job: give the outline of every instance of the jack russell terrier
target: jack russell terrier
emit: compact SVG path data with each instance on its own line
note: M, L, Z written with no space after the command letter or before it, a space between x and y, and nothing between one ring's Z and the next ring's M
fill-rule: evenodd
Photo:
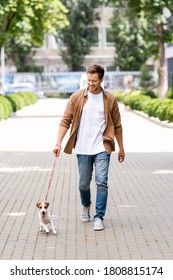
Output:
M55 228L54 227L53 221L51 216L47 209L49 205L49 203L47 202L39 202L35 205L38 206L36 207L40 209L39 213L38 217L39 215L39 225L40 223L39 231L42 231L43 228L46 232L47 233L49 233L49 230L47 226L49 224L51 224L52 231L55 235L57 233Z

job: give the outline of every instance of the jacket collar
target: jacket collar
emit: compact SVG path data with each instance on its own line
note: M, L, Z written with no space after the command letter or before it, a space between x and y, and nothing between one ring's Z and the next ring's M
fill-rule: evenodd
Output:
M83 90L84 96L88 96L88 88L86 88ZM101 89L103 93L103 95L105 95L106 97L107 94L105 90L101 87Z

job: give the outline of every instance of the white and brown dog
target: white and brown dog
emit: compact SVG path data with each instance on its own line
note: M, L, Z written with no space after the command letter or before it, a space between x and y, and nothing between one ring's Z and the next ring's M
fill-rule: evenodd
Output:
M39 214L39 222L40 226L39 231L42 231L43 228L46 232L47 233L49 233L49 228L46 226L49 224L51 224L52 231L55 235L57 233L55 228L54 227L53 221L51 216L47 209L49 205L49 203L47 202L39 202L35 205L38 206L36 207L40 209Z

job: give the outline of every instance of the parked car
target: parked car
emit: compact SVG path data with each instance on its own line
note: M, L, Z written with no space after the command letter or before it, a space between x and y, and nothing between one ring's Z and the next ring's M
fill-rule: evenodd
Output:
M5 94L11 94L19 92L33 92L39 97L43 96L44 92L41 90L40 90L35 86L31 83L29 82L25 82L27 83L13 83L10 85L8 87L5 91Z
M2 83L0 81L0 95L4 95L4 90L2 86Z

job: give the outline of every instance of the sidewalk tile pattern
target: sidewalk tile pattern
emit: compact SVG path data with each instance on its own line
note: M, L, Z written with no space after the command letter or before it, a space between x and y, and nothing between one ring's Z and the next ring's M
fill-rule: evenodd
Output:
M7 260L91 260L112 260L116 259L143 260L173 260L173 151L149 151L133 151L127 150L125 163L119 164L117 160L117 153L113 153L111 157L109 180L109 189L107 213L104 220L105 230L99 232L93 231L93 221L84 224L80 219L81 207L78 188L78 174L76 158L75 154L69 155L62 153L57 162L48 198L50 205L49 209L53 216L57 234L39 232L38 210L35 203L44 200L54 159L52 151L4 151L0 149L0 260ZM91 211L92 217L94 213L96 188L93 175L91 186L92 200ZM139 124L143 123L139 116L135 116L130 112L124 112L124 119L137 119ZM143 127L139 125L137 129L142 131ZM30 118L33 126L35 118ZM156 128L163 132L164 127ZM129 136L126 131L126 138Z

